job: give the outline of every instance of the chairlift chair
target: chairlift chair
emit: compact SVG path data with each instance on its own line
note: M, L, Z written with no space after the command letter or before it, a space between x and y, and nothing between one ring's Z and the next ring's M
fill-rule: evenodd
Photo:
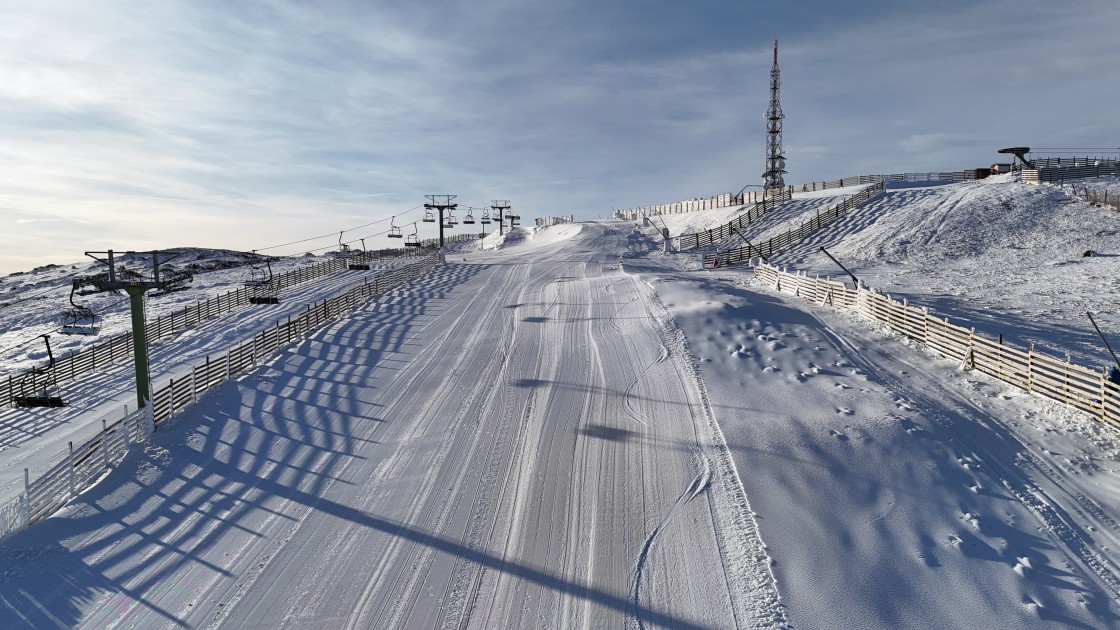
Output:
M251 278L244 285L249 292L248 302L255 305L280 303L269 260L264 260L267 271L260 269L258 265L250 268Z
M464 224L474 224L475 222L473 215L473 208L468 208L465 216L462 222Z
M454 228L458 223L453 214L449 212L444 220L445 221L443 225L444 228Z
M79 286L83 285L86 281L74 280L70 297L71 308L62 312L61 323L61 333L71 335L85 335L89 336L98 334L100 330L100 317L93 311L87 307L75 303L74 298L75 293Z
M55 361L49 343L49 335L41 335L45 341L49 360L48 366L44 368L34 368L23 375L18 384L18 393L12 399L15 405L22 408L34 408L43 407L54 408L66 406L67 402L60 396L60 390L53 372Z
M414 230L413 234L408 235L403 244L407 247L421 247L421 243L418 237L418 232L415 223L413 223Z
M434 210L428 207L425 211L425 215L423 219L422 218L423 222L436 222L436 218Z
M360 239L362 246L362 253L360 262L352 258L348 263L348 270L356 270L369 271L371 267L368 261L368 253L365 248L364 239Z
M480 219L480 223L484 225L491 223L491 220L488 208L484 208L482 215Z
M391 226L387 236L390 238L403 238L403 234L401 228L396 226L394 221L395 217L391 218Z

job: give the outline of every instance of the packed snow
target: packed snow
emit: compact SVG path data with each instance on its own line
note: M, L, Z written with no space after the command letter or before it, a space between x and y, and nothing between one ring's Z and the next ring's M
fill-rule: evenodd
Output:
M1120 432L1078 412L948 362L858 317L756 285L748 268L701 269L700 252L662 254L660 226L677 235L726 223L735 209L662 217L651 226L610 220L519 231L448 253L446 264L297 343L254 372L215 389L59 513L0 543L0 627L448 627L817 628L1114 627L1120 624ZM775 258L775 265L846 278L818 249L823 245L863 281L967 325L1097 367L1110 360L1084 318L1092 310L1107 333L1120 334L1109 298L1120 278L1120 212L1083 203L1062 189L995 178L962 184L893 189ZM72 409L4 412L6 426L44 427L9 433L0 460L8 469L58 450L57 427L92 422ZM752 240L790 228L857 190L798 195L744 232ZM161 363L255 325L233 313L161 344ZM66 386L79 406L93 408L101 395L127 395L127 365L85 385ZM6 331L45 326L50 308L30 299L0 311ZM60 282L60 269L22 276L25 284ZM353 271L320 283L338 291ZM35 359L5 354L11 370ZM315 299L311 286L293 304Z

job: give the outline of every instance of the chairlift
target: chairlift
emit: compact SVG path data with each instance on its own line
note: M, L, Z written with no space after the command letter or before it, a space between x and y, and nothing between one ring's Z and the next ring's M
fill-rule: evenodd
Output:
M42 368L34 368L23 375L17 386L19 393L14 396L12 400L17 407L28 408L46 407L53 408L66 406L67 402L63 399L53 371L55 362L49 342L49 335L41 335L45 342L49 359L48 367Z
M480 219L480 223L484 225L491 223L490 213L488 208L484 208L482 215Z
M405 247L421 247L421 243L418 236L417 228L415 223L413 223L414 233L407 236L404 243Z
M449 211L444 221L443 228L454 228L458 223L458 222L452 213Z
M75 303L74 299L75 293L79 287L85 284L86 280L73 280L70 298L71 308L64 310L61 317L61 333L69 335L82 335L91 336L99 333L101 320L95 312L87 307Z
M403 234L401 228L395 226L395 216L391 220L391 226L387 236L390 238L403 238Z
M193 281L193 273L188 269L180 270L169 270L161 274L162 287L150 295L164 295L179 291L186 290Z
M428 208L425 211L425 215L422 222L436 222L435 210Z
M251 278L243 284L249 292L248 302L255 305L279 303L278 292L274 283L274 279L269 260L264 260L266 269L262 269L256 265L250 267Z
M473 215L473 208L468 208L465 216L462 222L464 224L474 224L475 222Z
M351 249L349 245L342 242L342 237L345 231L340 231L339 240L339 249L338 254L342 257L349 257L351 254Z
M362 244L361 262L358 262L352 259L348 262L348 270L357 270L368 271L370 270L370 266L368 262L369 258L368 253L365 248L364 239L359 239Z

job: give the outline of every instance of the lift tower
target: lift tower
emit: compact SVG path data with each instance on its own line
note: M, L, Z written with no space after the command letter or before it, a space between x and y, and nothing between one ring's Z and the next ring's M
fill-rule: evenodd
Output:
M764 197L771 193L780 191L785 185L782 175L786 173L782 144L782 121L784 117L780 104L779 96L780 86L780 71L778 63L778 40L774 42L773 64L770 75L770 99L769 108L766 115L767 123L767 147L766 170L763 174Z
M508 200L492 200L491 205L492 210L497 213L497 219L499 223L499 235L504 234L504 223L511 208L510 201ZM512 215L509 215L510 223L510 228L514 227L513 222Z
M444 234L445 220L444 211L457 209L458 204L451 202L457 195L426 195L425 197L431 201L424 204L424 208L429 211L436 210L439 214L438 218L440 227L439 236L439 242L441 254L442 254L445 242Z
M100 291L124 290L130 298L137 400L138 407L143 408L150 399L150 386L144 302L144 294L150 290L166 290L177 282L174 278L161 279L160 265L179 255L177 252L125 252L130 255L140 254L150 256L152 261L152 274L150 278L129 270L117 268L113 250L105 252L85 252L86 255L108 266L107 274L90 279L89 283ZM160 254L168 255L161 263ZM98 258L103 254L107 258Z

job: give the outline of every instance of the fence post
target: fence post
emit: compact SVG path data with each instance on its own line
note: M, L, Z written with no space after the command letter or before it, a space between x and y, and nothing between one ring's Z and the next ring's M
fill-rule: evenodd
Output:
M967 352L965 358L965 367L975 368L974 347L974 341L975 329L973 326L969 331Z
M24 512L24 521L23 526L26 527L30 525L31 491L29 477L29 472L28 468L24 468L24 495L26 498L26 508Z
M1027 392L1033 392L1034 352L1034 342L1031 342L1029 346L1027 360Z
M1064 388L1066 395L1067 400L1063 401L1068 404L1069 392L1069 375L1070 357L1067 352L1064 368Z
M1100 389L1101 411L1101 422L1107 422L1107 400L1108 394L1106 384L1108 372L1108 368L1103 368L1100 378Z
M68 467L69 473L68 477L69 485L69 493L72 499L76 494L76 486L74 466L74 451L73 442L71 441L67 443L69 448L68 459Z
M108 439L107 422L103 417L102 422L101 449L105 468L109 468L109 459L107 443Z
M997 377L1000 381L1004 380L1003 367L1003 334L999 333L998 337L997 358Z

